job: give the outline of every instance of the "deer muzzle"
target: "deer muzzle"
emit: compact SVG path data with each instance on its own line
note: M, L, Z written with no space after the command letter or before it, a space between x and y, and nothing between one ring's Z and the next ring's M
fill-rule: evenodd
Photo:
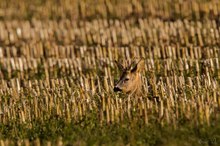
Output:
M123 90L118 87L116 85L113 90L115 91L113 92L118 92Z

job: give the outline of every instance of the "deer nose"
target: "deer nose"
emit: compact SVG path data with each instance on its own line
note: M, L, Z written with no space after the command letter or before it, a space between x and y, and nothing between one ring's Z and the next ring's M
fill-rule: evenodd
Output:
M115 86L113 90L114 90L114 92L122 91L119 87Z

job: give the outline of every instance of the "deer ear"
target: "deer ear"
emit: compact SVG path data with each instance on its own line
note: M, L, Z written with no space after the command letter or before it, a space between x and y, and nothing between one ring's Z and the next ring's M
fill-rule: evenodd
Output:
M123 72L124 68L123 65L117 61L115 59L115 63L121 72L122 70Z
M143 71L145 67L145 63L143 59L141 59L131 70L131 72L142 72Z

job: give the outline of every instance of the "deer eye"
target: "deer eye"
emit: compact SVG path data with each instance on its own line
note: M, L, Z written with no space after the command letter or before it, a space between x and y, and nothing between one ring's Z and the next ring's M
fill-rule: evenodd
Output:
M124 82L125 81L128 81L129 79L130 78L125 78Z

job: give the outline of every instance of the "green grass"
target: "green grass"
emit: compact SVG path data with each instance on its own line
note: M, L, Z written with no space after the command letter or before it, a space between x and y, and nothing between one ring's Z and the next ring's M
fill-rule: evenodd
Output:
M68 123L60 117L55 115L43 121L37 119L30 122L25 123L21 124L16 121L12 121L6 124L0 124L0 139L10 139L15 141L22 139L28 139L32 141L39 137L42 143L46 141L52 141L55 145L57 138L58 140L60 136L65 144L69 144L77 142L88 145L125 145L129 144L134 145L151 145L155 146L160 145L212 145L218 145L220 141L220 129L219 120L215 121L211 126L201 125L196 126L192 127L188 123L183 121L179 124L177 129L170 125L166 125L162 127L160 124L152 122L151 124L145 125L142 120L137 120L131 123L128 119L121 123L101 124L100 123L97 117L97 114L92 112L81 119L80 121Z

